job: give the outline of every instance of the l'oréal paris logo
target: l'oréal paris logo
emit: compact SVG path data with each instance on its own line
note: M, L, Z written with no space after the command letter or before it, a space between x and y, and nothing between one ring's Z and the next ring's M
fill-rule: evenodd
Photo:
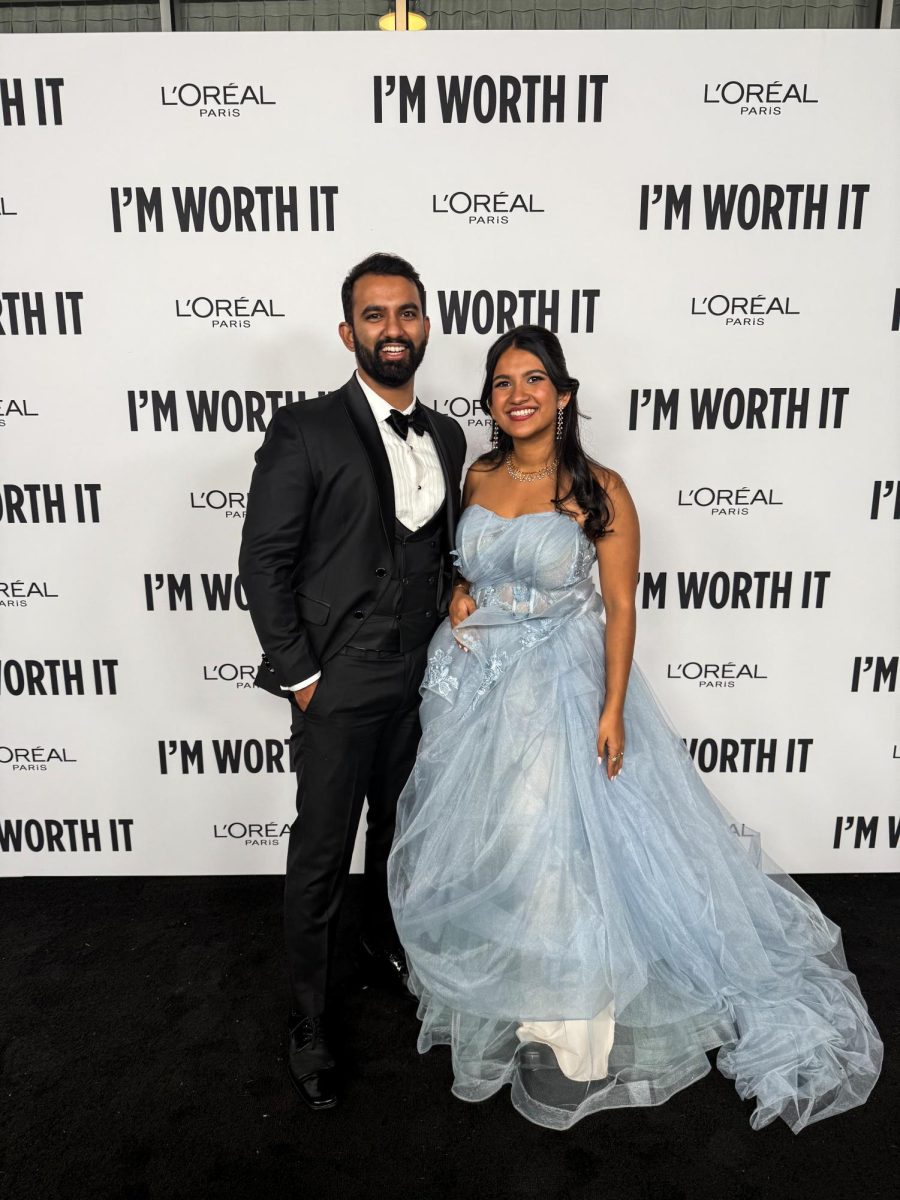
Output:
M691 298L691 315L719 319L725 326L746 327L764 326L768 320L799 315L799 309L793 307L790 296L770 297L760 294L749 296L728 295L721 293L703 297L695 296Z
M783 501L774 497L774 490L743 485L735 487L716 487L704 486L678 490L678 507L692 507L706 510L710 515L718 517L748 516L754 508L766 509L783 505Z
M52 590L46 581L20 579L16 580L0 580L0 608L24 608L43 599L58 598L58 593Z
M285 313L277 310L275 302L270 298L233 297L227 298L200 296L187 298L175 298L175 315L179 318L200 320L208 323L210 328L222 330L249 329L255 321L285 317Z
M476 193L461 190L432 196L432 213L465 217L468 225L507 225L513 217L541 214L546 211L536 203L534 194L498 192Z
M212 489L204 491L190 492L190 509L206 509L222 514L225 518L236 519L244 519L246 512L246 493L237 491L226 491L222 489Z
M7 767L14 772L43 772L56 765L68 765L78 761L65 747L45 747L41 746L25 747L4 746L0 747L0 768Z
M667 663L667 678L673 680L686 681L702 688L733 689L738 683L763 680L769 677L761 671L759 664L730 662L714 663L693 661L681 663Z
M203 682L224 683L236 688L253 688L257 667L252 664L221 663L203 665Z
M160 89L161 103L164 107L180 107L194 110L204 119L232 118L241 117L245 108L273 106L278 102L266 96L263 84L224 83L218 84L184 82L179 84L162 85Z
M473 399L461 396L442 398L431 402L431 406L436 411L445 413L453 417L464 427L476 428L489 427L491 423L490 414L479 398Z
M240 842L246 846L280 846L280 840L290 833L290 825L281 821L255 822L232 821L213 825L213 836L217 839L227 839Z
M25 418L37 417L40 415L33 403L21 398L0 398L0 429L5 428L10 422Z
M809 84L805 83L775 81L759 82L730 80L722 82L708 82L704 84L703 97L704 104L725 104L743 116L779 116L794 106L819 103L818 99L810 95Z

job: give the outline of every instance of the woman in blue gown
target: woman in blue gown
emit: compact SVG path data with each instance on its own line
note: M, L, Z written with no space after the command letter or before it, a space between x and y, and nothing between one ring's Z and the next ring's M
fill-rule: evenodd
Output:
M434 635L422 688L422 739L414 771L401 797L388 877L391 900L419 1006L421 1053L440 1042L451 1046L455 1095L477 1102L509 1083L514 1107L538 1124L560 1130L605 1107L658 1104L710 1071L707 1052L718 1047L717 1066L755 1106L750 1125L758 1129L780 1115L794 1131L865 1101L878 1075L883 1047L843 953L839 930L792 879L761 859L704 784L633 659L639 534L635 508L621 478L586 457L578 437L577 390L556 337L540 327L525 326L504 335L489 351L483 397L494 419L494 449L472 465L466 481L456 551L460 576L447 620ZM602 600L591 579L597 562Z

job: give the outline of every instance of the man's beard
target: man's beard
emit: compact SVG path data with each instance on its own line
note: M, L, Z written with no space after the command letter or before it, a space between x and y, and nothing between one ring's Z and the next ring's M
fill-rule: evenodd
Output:
M355 343L355 354L358 364L370 377L383 386L391 388L403 387L414 375L424 356L428 339L424 339L418 347L407 337L379 339L372 351L357 339ZM390 344L406 346L409 352L405 358L397 360L384 360L379 356L383 347Z

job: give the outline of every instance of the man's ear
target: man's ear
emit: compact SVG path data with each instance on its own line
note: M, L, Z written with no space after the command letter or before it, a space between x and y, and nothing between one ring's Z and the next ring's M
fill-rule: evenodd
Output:
M346 321L342 321L338 327L339 336L346 349L355 353L355 340L352 325Z

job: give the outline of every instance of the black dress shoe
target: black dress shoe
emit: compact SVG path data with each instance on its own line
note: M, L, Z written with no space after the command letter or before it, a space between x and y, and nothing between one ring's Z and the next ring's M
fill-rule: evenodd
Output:
M412 998L408 987L409 973L404 950L399 945L389 950L372 949L364 938L360 940L360 950L363 986L373 985L382 987L396 994Z
M295 1020L290 1027L287 1060L288 1073L294 1089L307 1106L315 1112L335 1107L338 1102L335 1061L323 1037L321 1017L303 1017Z

